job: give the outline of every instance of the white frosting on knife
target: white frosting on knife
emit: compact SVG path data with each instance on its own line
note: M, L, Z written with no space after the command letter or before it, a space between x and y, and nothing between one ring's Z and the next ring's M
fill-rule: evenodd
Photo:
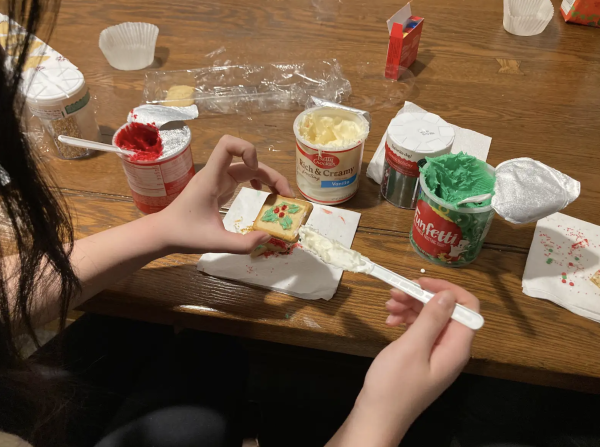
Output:
M369 274L373 269L373 265L368 258L364 257L358 252L345 247L339 242L326 238L310 227L302 226L299 231L302 247L306 250L313 253L326 263L348 271Z

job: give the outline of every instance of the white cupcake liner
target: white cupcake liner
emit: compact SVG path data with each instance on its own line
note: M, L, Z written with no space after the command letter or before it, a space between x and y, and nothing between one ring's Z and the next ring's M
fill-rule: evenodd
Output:
M554 13L554 9L551 0L504 0L504 16L503 23L505 30L512 34L523 36L531 36L539 34L544 30L552 18Z
M107 28L101 32L98 45L111 66L120 70L140 70L152 64L154 57L156 42L159 31L158 27L152 24L139 22L127 22Z

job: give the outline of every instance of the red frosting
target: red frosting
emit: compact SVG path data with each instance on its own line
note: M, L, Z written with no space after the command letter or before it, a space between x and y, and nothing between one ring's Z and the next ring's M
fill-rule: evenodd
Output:
M159 158L162 153L163 145L157 127L151 124L131 123L122 129L117 135L115 139L115 144L120 148L136 152L135 155L130 156L130 161L153 161Z
M283 249L287 249L287 244L283 241L279 239L273 238L271 238L268 242L268 243L279 247Z

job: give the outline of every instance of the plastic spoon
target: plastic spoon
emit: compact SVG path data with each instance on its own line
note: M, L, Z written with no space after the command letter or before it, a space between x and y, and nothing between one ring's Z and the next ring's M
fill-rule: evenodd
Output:
M369 274L406 293L425 304L434 296L434 294L421 288L418 284L378 265L369 260L368 262L373 266L373 270ZM480 329L484 325L484 320L482 316L476 312L457 303L451 317L452 319L474 330Z
M430 301L434 294L421 288L418 284L403 277L373 262L356 251L343 246L339 241L331 240L309 227L303 225L299 230L303 249L314 254L324 262L351 272L369 274L406 293L425 304ZM480 329L484 323L483 317L476 312L460 304L456 304L451 318L460 323L474 330Z
M119 147L102 143L97 142L68 136L64 135L59 135L58 139L61 143L76 147L85 148L126 155L135 155L136 153L132 151L121 149Z
M492 194L488 193L484 194L470 197L462 200L457 203L457 205L459 205L469 203L479 203L489 199L492 197Z

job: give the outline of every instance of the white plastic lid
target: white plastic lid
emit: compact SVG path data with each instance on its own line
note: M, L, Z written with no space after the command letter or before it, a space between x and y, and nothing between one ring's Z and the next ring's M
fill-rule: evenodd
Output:
M404 149L423 154L433 154L437 152L446 150L453 143L455 134L454 129L446 122L437 115L430 113L402 113L392 120L387 130L387 134L394 144Z
M75 95L85 84L83 75L79 70L71 68L49 68L39 71L32 70L33 74L33 80L28 83L29 79L23 83L27 88L26 95L27 101L35 103L46 103L59 102L70 97Z

